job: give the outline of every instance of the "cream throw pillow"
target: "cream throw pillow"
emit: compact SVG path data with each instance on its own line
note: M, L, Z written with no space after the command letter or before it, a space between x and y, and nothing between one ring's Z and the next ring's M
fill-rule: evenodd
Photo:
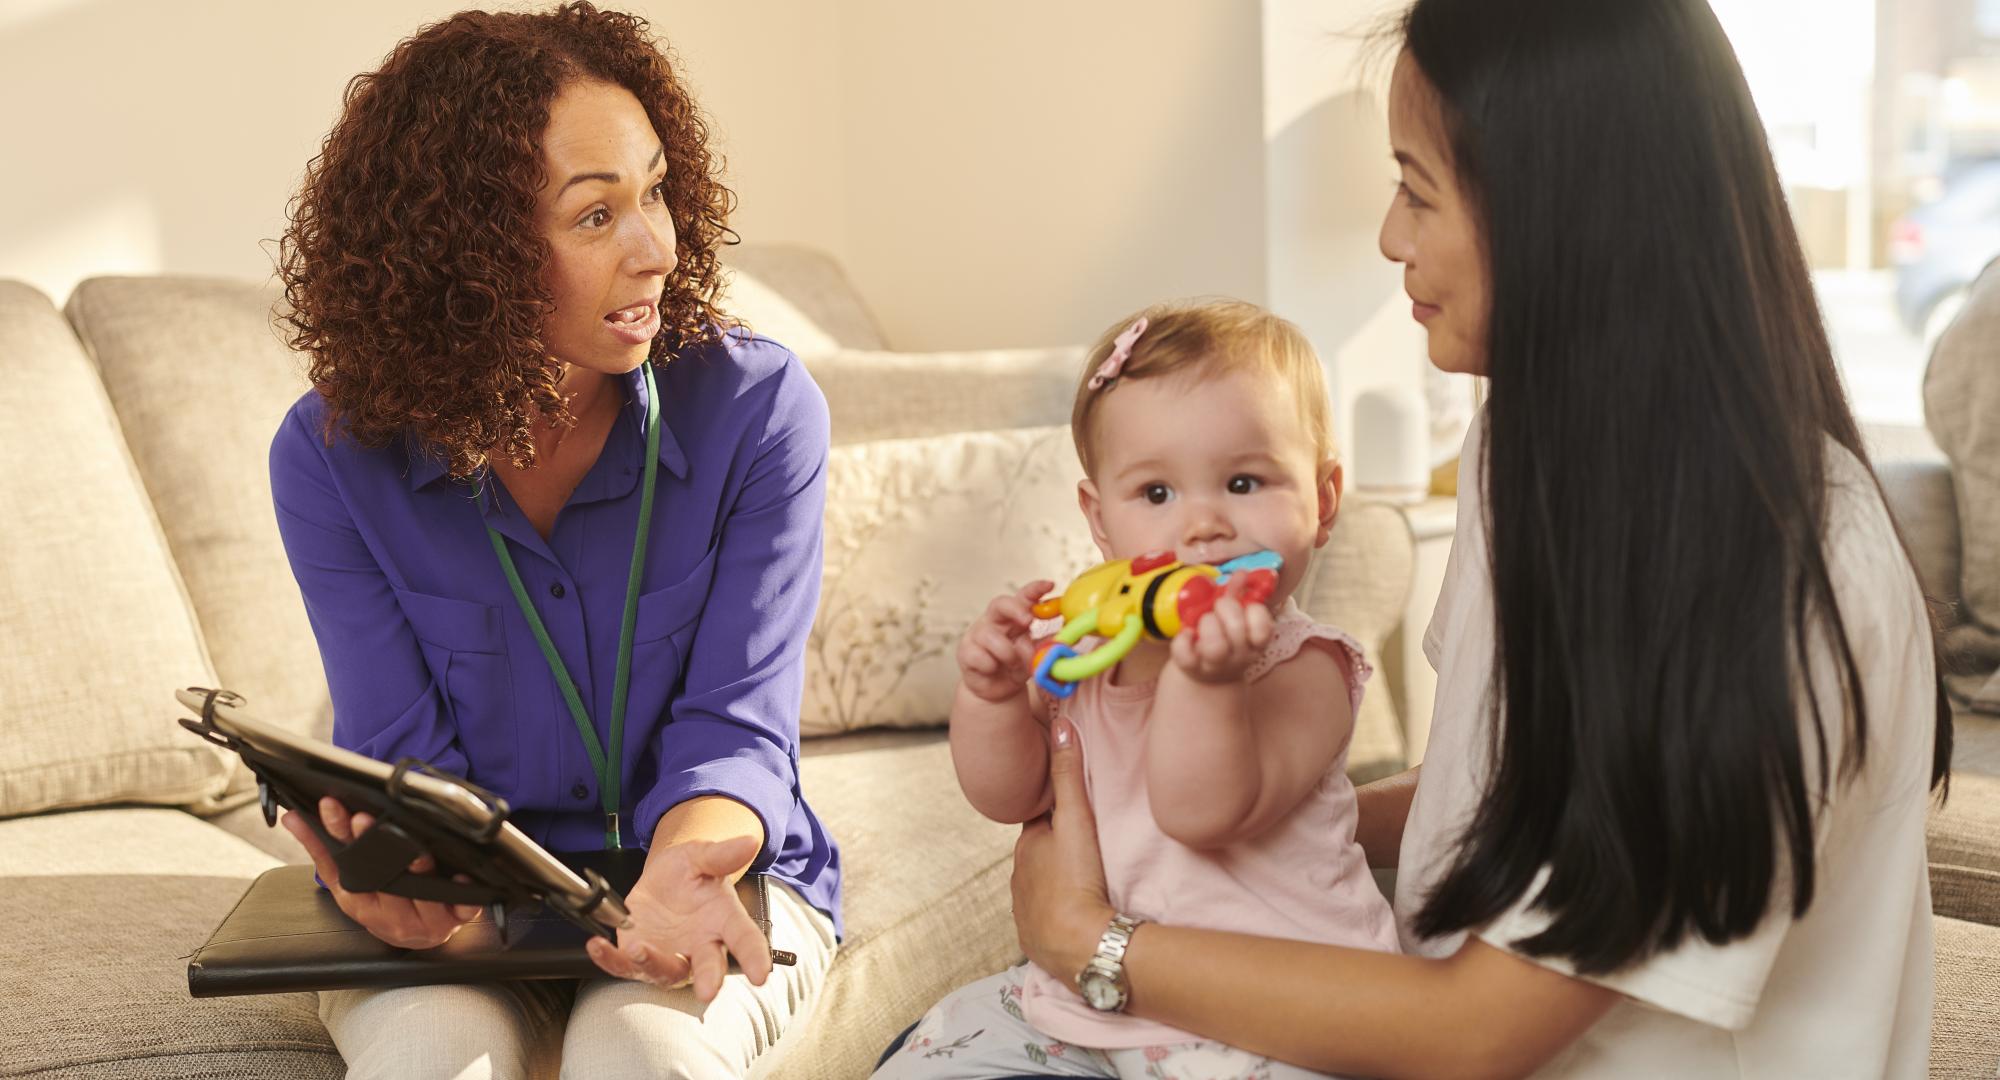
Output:
M783 345L802 358L809 358L835 352L841 347L837 341L788 299L756 277L740 269L734 269L727 275L722 305L724 313L744 320L752 331Z
M179 276L93 279L79 284L65 307L71 323L97 365L197 618L220 684L243 695L253 716L322 740L331 734L331 706L318 649L278 532L266 463L273 434L307 385L305 358L289 350L274 330L270 318L278 293L249 283ZM237 767L230 792L246 799L256 786L250 770Z
M833 448L829 462L825 568L819 612L809 642L801 733L813 737L870 727L927 727L945 722L956 686L955 643L997 593L1040 578L1062 583L1101 559L1076 504L1076 483L1083 477L1064 425L887 440ZM1354 633L1379 671L1382 641L1396 627L1410 585L1413 555L1407 527L1394 508L1350 499L1328 544L1318 552L1295 597L1311 616ZM1369 686L1349 748L1349 771L1370 779L1402 767L1404 744L1387 681L1378 675Z
M1958 509L1962 556L1960 586L1963 619L1949 632L1946 651L1959 659L1961 669L1946 680L1959 705L1990 713L2000 713L2000 263L1995 263L1975 281L1963 311L1938 342L1925 374L1924 393L1928 428L1950 461Z
M808 675L801 721L803 735L823 735L874 726L937 726L946 719L957 681L955 642L995 594L1039 578L1058 580L1086 568L1099 558L1076 504L1076 485L1082 474L1064 426L880 441L832 449L828 475L824 574L819 611L808 645Z
M0 684L8 694L0 719L0 817L111 803L191 804L221 794L235 759L178 727L173 689L214 679L190 606L97 374L70 329L46 298L24 285L0 281L0 457L9 464L0 477L0 497L11 513L7 551L0 561L0 623L6 627L6 647L0 650Z

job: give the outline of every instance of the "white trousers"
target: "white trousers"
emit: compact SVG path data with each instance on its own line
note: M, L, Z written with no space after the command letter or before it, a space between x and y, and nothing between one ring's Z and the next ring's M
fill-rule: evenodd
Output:
M809 1014L836 951L832 921L775 881L769 891L773 942L798 954L796 966L775 967L761 989L739 974L728 975L718 996L704 1008L688 987L670 989L611 977L321 992L319 1014L348 1065L348 1080L524 1080L643 1077L721 1080L762 1074L782 1056L781 1036Z

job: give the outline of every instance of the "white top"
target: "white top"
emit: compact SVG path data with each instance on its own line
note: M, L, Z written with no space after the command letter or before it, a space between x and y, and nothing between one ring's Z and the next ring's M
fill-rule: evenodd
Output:
M1593 980L1626 997L1538 1075L1567 1077L1920 1078L1927 1073L1934 959L1924 831L1935 723L1933 658L1925 604L1874 483L1855 456L1829 441L1827 550L1830 574L1867 700L1870 744L1864 772L1837 786L1817 823L1817 886L1812 906L1800 920L1789 917L1789 890L1752 935L1717 948L1697 940ZM1443 585L1423 646L1439 678L1430 742L1404 835L1394 907L1403 948L1414 954L1446 956L1458 951L1465 934L1419 939L1408 925L1430 887L1450 865L1454 836L1469 821L1489 772L1487 694L1495 644L1491 571L1479 479L1484 413L1468 431L1460 466L1458 525ZM1527 910L1533 887L1520 903L1478 932L1484 941L1503 949L1546 926L1548 915ZM1829 652L1815 658L1812 675L1823 703L1842 701ZM1828 715L1829 761L1839 762L1845 721ZM1537 959L1548 968L1574 974L1561 960Z

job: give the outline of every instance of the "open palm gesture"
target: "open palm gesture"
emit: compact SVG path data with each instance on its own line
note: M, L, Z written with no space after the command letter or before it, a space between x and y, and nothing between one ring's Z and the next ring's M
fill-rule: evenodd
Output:
M691 982L697 999L706 1004L719 992L731 953L752 983L761 986L772 967L768 942L737 896L730 874L752 860L758 843L753 837L739 837L717 842L687 841L651 850L639 880L625 898L632 923L619 933L616 946L599 937L588 942L589 956L610 975L670 986Z

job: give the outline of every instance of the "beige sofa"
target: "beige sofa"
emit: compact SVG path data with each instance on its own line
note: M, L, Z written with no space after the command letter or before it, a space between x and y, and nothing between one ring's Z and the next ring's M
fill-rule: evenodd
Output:
M1934 1015L1931 1076L1989 1079L2000 1075L2000 776L1960 771L1953 772L1947 804L1931 813L1928 843L1936 944L1936 1010ZM1926 439L1902 433L1876 434L1876 469L1949 641L1960 623L1958 582L1963 544L1981 542L1960 536L1950 468ZM1976 725L1983 732L1991 730L1991 722L1960 715L1961 738Z
M241 770L175 725L175 687L220 684L243 692L259 716L324 737L331 717L318 655L275 531L265 461L270 436L303 385L302 366L271 327L272 291L239 283L178 277L85 281L62 311L27 286L0 282L0 489L12 523L0 562L0 690L0 1076L335 1077L343 1071L307 994L189 1000L185 962L258 872L300 855L285 836L264 826ZM1063 426L1080 355L1074 348L915 356L891 351L834 264L810 251L738 248L732 308L803 356L831 402L836 445L829 471L827 573L804 711L803 788L844 852L847 938L814 1013L786 1042L772 1075L807 1078L863 1077L888 1039L952 986L999 969L1018 957L1005 897L1014 830L981 820L958 794L939 727L952 683L949 643L994 590L1083 568L1091 556L1074 507L1075 462ZM1310 609L1349 628L1376 654L1398 621L1412 572L1409 534L1395 510L1352 502L1301 594ZM1362 778L1399 768L1402 742L1388 694L1370 696L1350 762Z
M173 725L173 687L217 683L242 691L262 716L322 735L331 723L319 661L272 523L264 454L279 417L303 388L299 365L270 327L271 292L238 283L161 277L86 281L62 312L31 288L0 282L0 493L13 516L0 567L0 691L0 1055L0 1077L338 1077L342 1070L306 994L190 1001L184 961L257 873L298 853L259 820L240 771ZM827 394L834 417L826 582L804 712L804 790L844 849L848 937L814 1014L788 1041L772 1075L816 1079L864 1076L885 1041L948 988L1016 958L1005 895L1013 831L979 819L957 794L938 727L950 674L947 643L995 583L1061 573L1081 558L1064 421L1078 357L1074 349L919 355L892 352L835 266L809 251L740 248L734 304L756 327L799 351ZM1962 776L1951 809L1932 829L1940 965L1935 1075L1992 1076L2000 1053L2000 781ZM1408 533L1395 510L1352 500L1303 589L1307 608L1350 629L1377 655L1399 620L1412 571ZM1924 557L1943 568L1959 544L1946 481L1933 463L1890 476L1904 512L1921 518ZM1398 768L1403 757L1397 717L1378 685L1359 722L1349 765L1363 779Z

